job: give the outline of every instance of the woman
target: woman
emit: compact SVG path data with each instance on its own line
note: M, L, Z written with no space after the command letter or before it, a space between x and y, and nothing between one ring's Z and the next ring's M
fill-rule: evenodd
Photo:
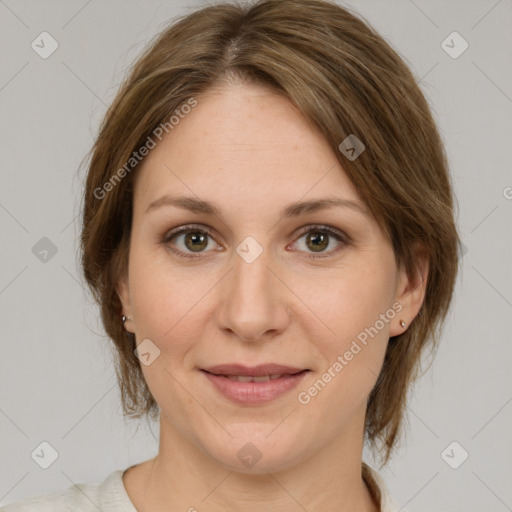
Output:
M137 418L147 415L160 421L159 453L152 459L113 473L104 481L6 506L5 511L38 510L169 511L284 510L389 512L399 510L378 472L361 461L365 441L385 465L399 439L408 388L416 377L422 351L435 348L451 299L457 272L458 242L445 152L429 108L409 69L382 37L347 9L323 0L263 0L250 5L219 4L196 11L168 27L137 62L106 115L93 149L85 190L81 244L83 272L99 304L105 329L117 348L117 371L125 415Z

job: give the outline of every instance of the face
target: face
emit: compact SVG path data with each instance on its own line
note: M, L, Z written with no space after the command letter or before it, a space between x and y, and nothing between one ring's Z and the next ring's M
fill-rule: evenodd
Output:
M118 287L124 314L132 318L125 325L150 354L142 368L147 383L161 410L161 419L175 434L203 454L237 471L249 471L245 456L261 458L251 471L276 471L290 467L357 433L361 438L367 399L380 371L389 337L404 332L398 321L412 319L421 302L421 292L414 291L404 272L397 268L392 247L364 205L333 150L285 98L255 85L242 84L226 86L197 98L198 104L146 157L135 181L129 267ZM283 376L266 382L246 382L214 374L256 374L254 367L271 363L288 368L263 368L261 373ZM339 200L337 205L319 208L289 205L328 199ZM217 369L212 366L241 364L250 369ZM197 205L200 200L209 202L215 213ZM177 205L173 199L192 198Z

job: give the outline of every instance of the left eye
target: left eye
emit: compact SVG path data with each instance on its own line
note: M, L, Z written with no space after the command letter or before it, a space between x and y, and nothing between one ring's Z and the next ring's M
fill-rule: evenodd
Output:
M194 226L183 226L167 234L162 241L163 244L169 246L171 250L181 256L192 258L200 257L202 253L206 252L209 241L213 242L212 231L208 228L201 228ZM325 249L330 245L330 239L333 238L343 246L348 244L348 237L342 232L328 226L307 226L301 230L301 235L298 240L307 235L305 242L307 248L312 249L313 253L323 253L320 255L312 254L307 257L312 258L316 258L329 256L333 252L337 252L339 250L332 250L327 252ZM179 240L183 235L184 249L176 249L172 247L176 242L170 243L175 239Z
M311 258L327 257L333 252L337 252L338 250L325 251L325 248L330 245L330 239L333 238L342 246L348 244L348 237L342 232L328 226L307 226L301 231L303 235L299 239L306 235L305 243L308 248L314 248L313 253L323 253L320 255L315 254L308 256ZM322 254L326 252L328 254Z

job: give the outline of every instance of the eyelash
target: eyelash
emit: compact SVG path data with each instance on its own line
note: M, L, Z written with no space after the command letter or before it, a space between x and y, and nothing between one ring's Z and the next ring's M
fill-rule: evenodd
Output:
M326 225L309 225L301 228L299 238L311 232L316 232L329 235L333 237L344 245L348 245L350 241L349 237L341 231ZM207 227L200 227L196 225L185 225L167 234L160 243L169 246L172 239L178 235L184 233L193 232L207 235L213 239L212 230ZM170 249L175 253L187 258L197 258L201 257L203 253L198 253L195 255L175 249ZM308 258L315 259L329 257L334 252L338 252L341 249L330 251L322 255L309 255Z

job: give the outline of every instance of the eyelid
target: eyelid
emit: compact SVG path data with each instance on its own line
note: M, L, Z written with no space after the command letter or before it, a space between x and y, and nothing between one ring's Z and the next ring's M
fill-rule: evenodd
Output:
M310 232L315 230L327 232L327 233L338 236L341 240L347 243L351 242L351 238L343 231L339 229L329 225L317 224L309 224L299 229L299 234L302 235Z
M195 259L207 256L207 252L203 253L200 252L195 254L192 252L186 252L179 249L172 248L170 243L173 238L183 233L192 232L192 231L203 232L209 236L213 240L215 240L213 236L213 229L208 226L205 226L197 224L186 224L173 229L166 233L163 238L163 239L159 242L170 248L168 249L173 252L179 256L191 259Z
M316 224L307 224L299 229L296 239L301 237L305 234L315 231L315 230L323 232L338 239L338 241L344 245L349 245L352 241L350 237L343 231L330 225ZM166 233L161 241L166 246L175 236L192 231L202 232L208 235L211 239L215 241L213 234L214 230L209 226L198 224L186 224L173 229ZM174 253L190 258L196 258L203 257L209 252L198 252L200 253L185 252L178 249L171 249ZM307 257L311 259L327 257L339 252L340 248L322 253L310 253Z
M169 231L164 235L163 240L166 241L170 241L171 238L183 232L196 231L205 233L213 239L213 229L207 226L196 224L186 224L188 225L183 225L173 229Z

